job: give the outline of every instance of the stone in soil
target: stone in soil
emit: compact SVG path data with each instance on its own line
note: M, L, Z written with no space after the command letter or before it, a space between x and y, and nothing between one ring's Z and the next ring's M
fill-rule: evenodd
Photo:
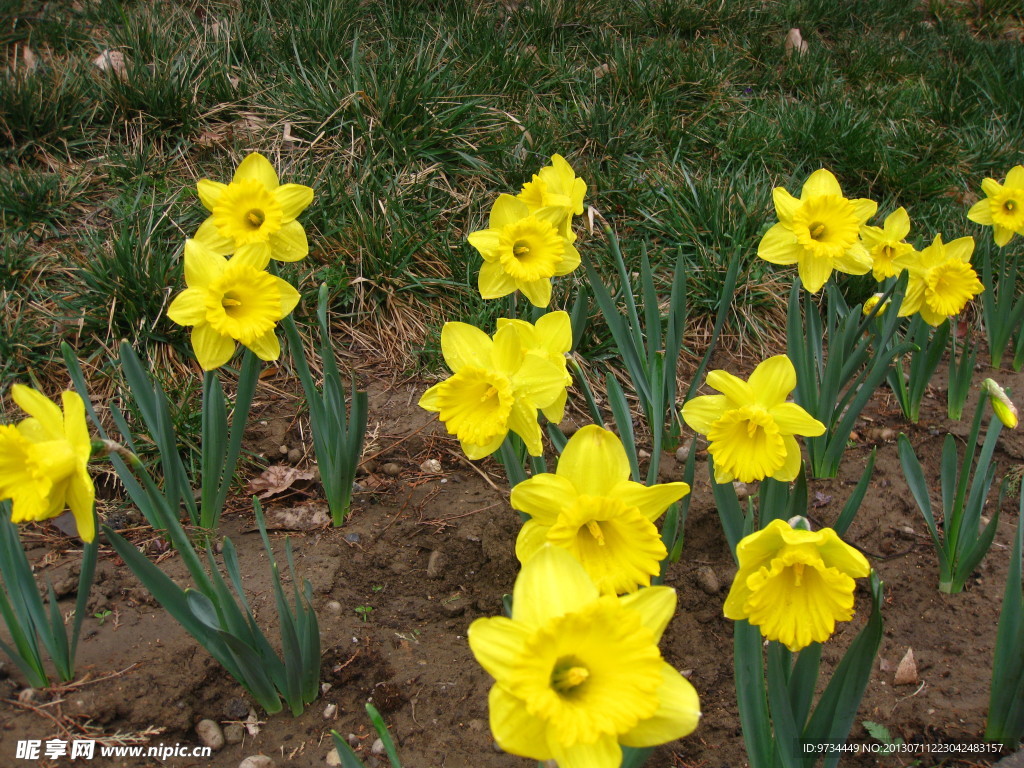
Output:
M265 755L254 755L246 758L239 764L238 768L276 768L276 765L272 758Z
M210 719L202 719L196 726L195 730L202 744L217 752L225 746L225 737L221 728L217 722Z
M245 731L243 726L237 723L233 723L224 727L223 731L226 744L236 744L243 741Z

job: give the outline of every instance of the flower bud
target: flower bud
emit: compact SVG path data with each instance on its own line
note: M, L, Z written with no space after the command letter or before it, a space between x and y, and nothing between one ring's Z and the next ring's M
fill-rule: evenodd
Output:
M1018 412L1016 407L1010 399L1003 388L992 379L988 378L983 381L983 388L989 399L994 412L1004 426L1014 430L1018 424Z

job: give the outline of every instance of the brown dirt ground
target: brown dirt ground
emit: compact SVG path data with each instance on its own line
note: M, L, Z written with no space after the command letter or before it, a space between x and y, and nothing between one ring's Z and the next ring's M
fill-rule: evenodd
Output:
M513 546L519 520L508 504L501 470L492 460L470 465L431 416L415 407L424 384L409 381L371 388L371 440L353 514L345 526L291 533L299 572L313 583L323 646L322 680L332 687L300 717L263 715L259 733L206 759L118 759L107 765L236 766L246 755L270 754L280 766L323 766L330 747L330 729L355 736L370 767L384 764L368 754L374 735L362 707L372 700L390 723L406 767L511 768L528 762L496 751L487 724L488 675L473 661L464 636L473 618L499 614L501 596L511 590L517 568ZM871 446L879 448L873 483L847 539L865 552L885 582L885 633L877 665L854 727L853 739L869 741L861 721L879 722L910 743L976 742L984 729L995 632L1008 564L1008 546L1017 517L1017 499L1005 501L994 547L960 596L938 593L936 559L921 516L906 488L893 437L900 429L908 433L936 490L942 437L948 431L963 436L968 425L946 421L944 391L929 392L920 425L905 425L891 396L880 392L867 410L838 479L811 483L812 515L820 526L833 522L860 474ZM157 606L110 548L104 548L79 652L80 684L40 692L30 704L16 702L24 681L8 661L0 690L0 765L28 764L14 759L16 740L144 734L150 728L149 744L197 743L193 726L204 717L227 723L244 718L249 706L242 689ZM746 764L733 691L731 624L721 613L733 570L712 502L704 461L698 466L682 561L670 568L666 582L678 591L680 608L661 645L668 661L688 675L701 697L704 719L693 736L659 749L647 765L716 768ZM248 445L277 461L281 445L300 448L299 467L313 461L303 427L292 417L293 399L262 391L251 423ZM240 499L221 524L237 545L257 615L272 626L274 614L263 551L249 511ZM26 531L30 559L56 584L66 613L73 605L78 549L47 527ZM825 646L825 668L834 663L862 625L869 607L866 587L858 589L858 615ZM997 480L1024 463L1024 434L1005 431L997 450ZM893 685L893 669L912 647L921 681L916 685ZM316 484L265 503L269 512L318 498ZM862 757L842 763L861 766L911 764L910 759ZM164 554L162 565L180 584L185 577L179 558ZM129 534L155 553L160 544L140 526ZM682 469L666 454L661 479L679 479ZM1024 393L1024 376L1002 372L1000 379ZM716 591L696 575L709 567L721 584ZM426 473L419 467L427 458L441 461L441 473ZM948 761L944 765L986 765L992 758ZM279 372L278 392L299 390ZM939 765L943 756L933 754L918 764ZM364 622L355 607L372 606ZM336 715L324 717L326 705L337 704ZM742 361L729 369L750 371Z

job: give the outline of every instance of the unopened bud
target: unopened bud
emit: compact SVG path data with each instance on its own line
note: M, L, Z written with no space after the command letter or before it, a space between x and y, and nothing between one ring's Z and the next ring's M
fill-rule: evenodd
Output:
M983 386L984 390L988 396L995 415L1001 421L1003 425L1011 429L1017 428L1018 422L1018 410L1003 388L992 379L984 379Z
M870 314L879 303L883 295L880 293L875 293L864 302L862 311L865 316ZM882 315L888 307L890 301L886 300L878 310L875 316Z

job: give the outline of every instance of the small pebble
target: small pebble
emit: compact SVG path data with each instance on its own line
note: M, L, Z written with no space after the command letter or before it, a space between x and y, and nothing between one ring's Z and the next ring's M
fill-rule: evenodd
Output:
M707 566L700 566L696 572L696 580L700 589L709 595L714 595L718 594L721 588L720 583L715 573L711 567Z
M441 607L444 613L449 617L457 617L462 615L466 609L466 601L461 598L461 596L455 599L447 600L441 603Z
M567 422L567 423L559 425L559 428L566 437L570 437L574 434L579 430L579 425L571 422Z
M243 726L234 722L224 727L223 731L226 744L236 744L242 742L245 731Z
M438 549L432 551L429 557L426 572L428 578L437 579L443 575L446 564L446 559L442 551Z
M359 745L360 741L359 737L354 733L349 733L346 738L346 740L349 744L351 746L355 747Z
M337 704L332 703L327 705L324 709L323 714L324 719L332 719L336 714L338 709Z
M746 499L751 495L750 488L747 484L739 481L734 481L733 484L737 499L742 501Z
M692 440L685 440L675 452L676 461L680 463L684 463L687 461L691 447Z
M331 766L340 766L342 763L341 758L337 751L338 750L333 750L327 754L325 761L326 765Z
M351 533L345 534L344 538L346 542L353 543L359 543L361 536L357 533L353 532Z
M224 710L225 719L232 720L244 720L248 714L250 707L249 701L241 697L233 697L226 702L224 706Z
M440 461L436 459L428 459L420 464L420 470L426 473L440 473L442 470L442 466Z
M287 455L289 452L289 446L285 445L281 445L279 448L279 453L283 455Z
M371 754L376 755L383 755L385 751L384 743L381 738L377 738L373 743L371 747Z
M238 768L276 768L276 764L271 757L264 755L254 755L246 758L239 764Z
M209 719L203 719L196 725L195 730L201 743L214 751L218 751L224 747L225 743L225 737L220 726L216 721Z
M302 456L302 452L297 448L293 448L287 452L287 458L290 463L295 464L301 460Z
M636 452L639 459L649 459L651 456L650 452L644 449L640 449Z
M343 608L340 602L333 600L329 601L325 604L325 608L328 612L336 614L341 614Z
M17 698L19 702L23 704L42 703L43 699L41 692L33 688L29 687L24 689L19 692Z
M392 462L390 462L384 465L383 470L384 474L389 476L394 477L398 476L401 472L401 468L399 464Z
M332 684L328 682L322 682L321 685L321 690L322 694L326 694L331 688Z

